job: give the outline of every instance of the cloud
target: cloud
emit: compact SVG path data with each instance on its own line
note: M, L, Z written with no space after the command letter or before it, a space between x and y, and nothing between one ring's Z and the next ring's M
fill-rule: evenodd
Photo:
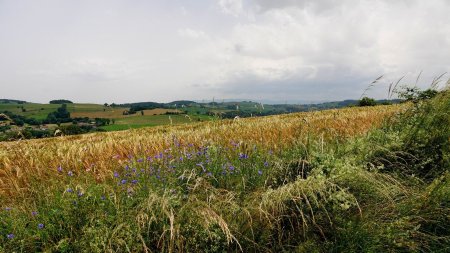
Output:
M15 0L0 1L0 38L0 72L0 88L3 96L14 98L15 94L23 94L22 98L38 102L45 95L45 101L62 93L76 101L101 102L112 100L116 102L210 98L214 96L228 98L236 97L287 100L333 100L359 97L370 82L383 73L387 77L367 95L379 98L386 98L387 84L406 74L405 82L415 82L415 77L423 70L420 85L424 88L434 77L450 70L450 24L448 17L450 2L445 0L401 0L397 1L373 0L248 0L186 1L146 1L130 2L114 0L108 1L107 9L102 2L81 1L76 3L58 2L48 7L32 1L26 2L31 7L25 8ZM39 93L41 90L59 91L54 93Z
M183 37L195 39L207 39L208 37L205 32L197 30L196 30L189 28L184 28L186 29L182 29L178 30L178 34Z
M243 4L242 0L219 0L219 2L218 3L221 9L224 13L229 14L234 16L238 16L243 10Z

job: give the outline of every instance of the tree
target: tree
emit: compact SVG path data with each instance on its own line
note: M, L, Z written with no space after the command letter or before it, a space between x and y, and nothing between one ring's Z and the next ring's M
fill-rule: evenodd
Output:
M52 100L48 103L53 104L72 104L73 102L69 100L61 99L57 99L59 100Z
M376 101L372 98L364 97L360 100L359 101L358 105L361 106L373 106L377 105Z

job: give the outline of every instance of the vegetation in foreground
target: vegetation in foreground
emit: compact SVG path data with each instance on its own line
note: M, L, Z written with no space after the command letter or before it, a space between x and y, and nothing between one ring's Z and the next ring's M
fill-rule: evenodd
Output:
M169 142L156 148L144 145L110 157L109 169L97 170L96 166L84 167L61 161L59 166L49 163L53 159L42 157L48 166L47 170L34 168L36 173L24 176L18 163L4 154L2 164L16 170L16 175L8 174L0 179L9 182L10 189L3 192L3 196L10 195L12 200L2 199L3 209L0 213L0 250L8 252L18 251L89 252L176 252L228 252L233 251L256 252L341 252L448 252L450 248L450 118L450 92L442 92L433 99L418 101L408 109L390 118L381 128L373 129L364 135L350 138L331 125L329 130L305 116L302 121L309 128L299 128L297 134L286 135L287 126L279 125L279 136L261 135L261 140L231 136L242 141L228 142L215 141L211 138L194 141L183 134L183 128L171 133ZM226 139L226 128L233 125L215 126L225 132L222 138ZM366 119L370 117L374 109L365 109ZM71 157L72 161L87 155L80 153L80 157ZM28 186L27 190L20 190L23 183ZM339 122L339 115L334 114L335 122ZM28 165L40 165L37 160ZM19 146L9 145L10 151ZM241 128L253 121L246 121Z

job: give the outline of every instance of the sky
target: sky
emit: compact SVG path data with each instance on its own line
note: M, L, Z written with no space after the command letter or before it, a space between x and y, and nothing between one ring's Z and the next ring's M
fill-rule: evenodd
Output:
M382 75L381 81L365 93L369 96L380 99L387 98L389 84L404 76L401 83L427 88L434 78L450 70L450 1L446 0L106 0L0 0L0 98L18 99L35 102L47 102L53 99L69 99L75 102L118 103L146 101L167 102L175 100L250 99L256 101L299 102L333 101L347 99L358 99L373 80Z

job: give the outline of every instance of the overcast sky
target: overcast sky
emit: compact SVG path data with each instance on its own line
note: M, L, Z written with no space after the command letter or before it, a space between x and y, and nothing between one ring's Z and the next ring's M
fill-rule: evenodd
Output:
M79 102L115 103L145 101L165 102L181 99L220 99L234 98L283 101L317 101L359 98L371 81L384 74L385 78L367 94L372 97L387 98L388 83L406 74L405 83L415 83L416 77L423 71L418 85L425 88L434 77L450 70L450 0L226 0L54 0L0 0L0 98L10 98L38 102L47 102L52 99L63 98Z

